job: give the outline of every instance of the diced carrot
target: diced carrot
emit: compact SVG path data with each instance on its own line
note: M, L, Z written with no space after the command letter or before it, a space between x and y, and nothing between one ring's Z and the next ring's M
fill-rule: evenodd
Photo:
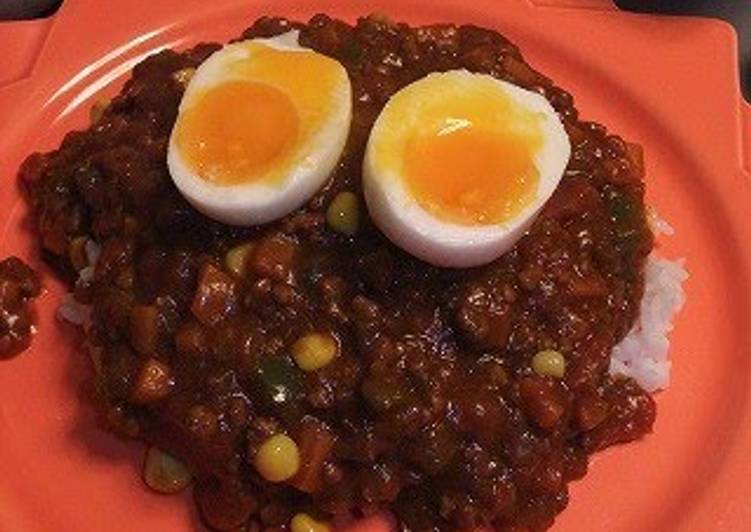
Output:
M312 493L319 489L322 479L323 466L334 445L334 438L325 425L317 420L311 418L303 422L299 435L297 439L301 461L300 469L291 482L293 486L302 491Z
M158 401L166 397L170 392L174 386L175 382L171 368L165 363L153 358L151 358L143 365L130 395L132 401L139 404L146 404Z
M129 327L130 341L134 349L140 353L147 354L153 352L157 346L159 331L159 320L158 311L156 307L152 305L137 305L131 310Z
M258 244L254 251L251 261L251 268L258 275L262 277L268 277L277 280L286 281L293 268L296 256L297 248L297 244L289 238L283 235L274 235L263 238Z
M200 322L206 325L214 325L235 311L238 303L237 285L233 278L213 264L207 264L201 273L199 281L191 307L191 311Z

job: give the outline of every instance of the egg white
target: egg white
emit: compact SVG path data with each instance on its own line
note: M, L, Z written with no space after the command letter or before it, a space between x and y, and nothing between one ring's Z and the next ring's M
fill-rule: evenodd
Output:
M199 176L182 155L176 141L175 127L172 133L168 149L167 164L174 183L185 198L200 212L223 223L243 226L266 223L282 217L300 207L321 188L339 161L348 137L352 114L351 86L346 70L340 64L341 70L333 98L333 105L321 126L300 150L302 157L289 167L286 174L272 183L260 181L238 184L221 185L213 183ZM178 115L202 92L214 86L230 81L246 79L228 72L227 65L240 61L253 61L249 50L240 42L227 45L207 58L197 69L186 88L178 111ZM299 46L299 31L291 31L275 37L253 41L280 50L303 53L313 51Z
M543 142L533 159L539 175L538 187L533 200L509 220L500 223L466 225L440 219L422 207L407 188L405 179L394 169L378 163L380 155L376 147L379 137L390 134L394 129L383 116L394 98L422 81L418 80L395 95L376 121L370 136L363 164L363 189L370 216L382 232L394 243L412 255L436 266L460 268L482 265L491 262L510 249L523 235L556 188L567 166L571 151L569 138L559 117L549 102L541 95L487 75L475 74L465 70L431 74L424 79L450 79L470 84L478 77L492 80L503 93L517 105L542 117L541 127ZM403 118L414 123L420 119L418 110L412 116Z

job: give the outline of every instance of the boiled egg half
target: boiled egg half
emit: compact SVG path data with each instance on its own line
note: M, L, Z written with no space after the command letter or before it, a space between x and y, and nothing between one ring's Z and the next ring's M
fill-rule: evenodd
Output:
M509 250L523 234L557 186L567 165L571 150L568 136L560 119L548 101L541 95L486 75L457 70L431 74L407 86L395 94L384 107L371 132L363 164L363 188L371 218L388 238L407 252L434 265L446 267L470 267L490 262Z
M170 138L167 161L175 185L193 206L211 218L233 225L260 224L279 218L303 205L324 183L338 162L348 137L352 110L350 82L345 68L336 60L299 45L297 32L293 31L274 38L248 40L227 45L207 58L197 69L187 86L179 107L178 116Z

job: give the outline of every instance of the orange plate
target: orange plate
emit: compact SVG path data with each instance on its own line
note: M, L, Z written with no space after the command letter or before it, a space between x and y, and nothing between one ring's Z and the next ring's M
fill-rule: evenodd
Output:
M597 120L646 147L649 202L676 228L676 236L661 244L663 255L685 257L692 276L687 284L688 300L673 335L672 355L675 362L671 389L658 395L659 415L654 434L641 442L603 452L593 462L589 476L572 486L572 501L553 529L559 532L748 531L751 527L751 460L750 365L751 225L744 216L751 207L751 110L740 98L736 67L736 39L729 26L715 21L636 16L617 12L607 0L365 0L342 0L131 0L127 2L69 0L51 22L0 25L0 79L7 84L0 91L0 165L4 185L0 190L0 256L18 254L39 265L32 237L23 223L25 211L14 181L18 165L29 152L56 147L67 130L86 126L88 109L97 96L115 93L135 63L163 47L183 48L203 39L227 40L261 14L279 14L303 19L319 11L350 19L376 10L412 23L471 22L498 29L519 44L529 60L574 94L583 116ZM180 497L163 497L146 492L139 477L142 449L98 431L79 390L87 368L82 356L75 356L71 331L55 321L54 312L63 291L42 265L50 291L40 300L40 331L30 352L0 366L0 532L183 531L198 523L191 505ZM357 525L360 530L386 530L385 520Z

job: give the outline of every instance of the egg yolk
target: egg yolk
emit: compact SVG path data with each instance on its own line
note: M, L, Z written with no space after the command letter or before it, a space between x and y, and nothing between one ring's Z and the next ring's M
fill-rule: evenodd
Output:
M283 91L269 84L253 81L230 81L211 88L199 96L196 102L182 112L177 131L177 145L184 157L203 179L221 185L228 185L258 181L273 167L286 158L295 147L300 127L300 120L294 103Z
M278 49L261 42L246 41L230 45L221 61L210 76L212 82L210 87L193 92L188 88L176 124L175 137L178 149L186 161L202 179L225 186L260 182L278 184L296 164L302 164L315 145L316 136L336 106L348 81L343 67L334 59L308 49Z
M534 159L543 142L539 115L520 108L509 98L495 93L492 98L464 98L454 99L425 111L420 117L421 125L406 140L403 156L403 173L408 189L421 206L439 218L467 225L502 223L514 217L535 198L539 181L539 175Z

